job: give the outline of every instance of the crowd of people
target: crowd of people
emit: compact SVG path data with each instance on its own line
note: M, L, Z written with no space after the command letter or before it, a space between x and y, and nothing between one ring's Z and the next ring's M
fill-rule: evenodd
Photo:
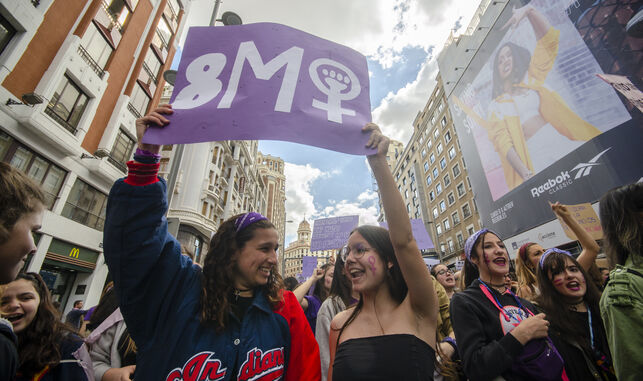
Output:
M140 143L126 177L116 182L109 195L104 232L104 254L113 282L107 285L85 328L82 305L75 305L64 324L45 282L37 273L21 273L26 256L36 251L32 234L42 225L44 193L25 174L0 162L0 379L5 380L336 380L635 380L643 375L643 334L643 183L631 184L610 191L600 200L600 217L604 233L604 248L612 268L606 279L595 265L601 247L574 219L565 205L554 203L551 208L577 236L583 251L576 257L566 251L527 242L515 254L516 270L501 237L486 227L466 238L464 268L456 273L444 263L427 269L412 233L411 223L385 157L390 140L371 122L362 131L370 136L367 146L377 151L367 159L377 183L389 229L366 225L355 228L333 262L321 267L304 283L282 278L277 270L278 233L273 224L258 212L235 215L222 223L212 239L202 268L184 254L178 241L168 233L166 182L158 176L160 146ZM136 122L139 143L149 125L167 126L172 107L163 104Z

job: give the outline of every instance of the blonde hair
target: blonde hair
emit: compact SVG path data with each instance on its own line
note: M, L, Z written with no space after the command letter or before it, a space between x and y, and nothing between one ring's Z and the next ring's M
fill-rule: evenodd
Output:
M516 274L519 287L518 292L518 296L525 297L522 293L522 289L524 286L528 287L533 296L536 291L534 286L537 282L536 276L534 272L530 267L527 259L528 255L528 250L536 243L531 243L527 244L524 250L524 254L519 250L516 255Z

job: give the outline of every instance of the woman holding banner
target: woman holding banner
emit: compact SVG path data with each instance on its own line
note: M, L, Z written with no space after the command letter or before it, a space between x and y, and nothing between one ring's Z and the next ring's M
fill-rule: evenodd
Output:
M377 181L389 229L373 226L361 226L353 230L341 253L345 268L354 290L361 295L357 304L333 317L330 330L330 366L328 379L337 381L362 379L379 380L401 379L408 380L424 380L433 378L435 356L437 311L437 299L432 280L412 233L411 224L400 195L386 160L389 139L383 135L375 124L369 123L362 130L371 134L367 147L377 148L377 153L368 157L369 164Z
M539 294L539 289L536 277L538 264L541 257L545 251L540 244L529 242L524 244L520 247L516 256L516 260L517 274L519 287L518 292L518 296L533 302ZM599 246L593 238L574 218L566 206L557 202L551 205L552 210L570 229L576 236L582 248L581 253L577 259L585 271L588 271L594 264L600 250Z
M159 166L159 146L139 143L149 124L164 126L169 123L165 116L173 113L170 105L161 105L136 123L139 146L133 161L128 162L128 178L116 181L110 193L104 230L105 256L128 329L138 348L135 378L140 380L229 379L250 380L261 374L272 379L299 380L320 380L320 364L318 347L301 308L293 293L283 290L281 277L276 271L276 253L279 237L274 225L260 214L252 212L234 216L222 223L213 238L202 269L181 253L180 244L167 232L167 222L164 216L168 207L165 181L157 177Z

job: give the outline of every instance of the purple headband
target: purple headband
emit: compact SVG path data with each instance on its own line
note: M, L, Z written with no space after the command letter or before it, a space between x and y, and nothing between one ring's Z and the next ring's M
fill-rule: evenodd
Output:
M259 213L255 212L250 212L242 215L236 219L235 223L236 233L237 233L244 229L249 225L255 222L263 220L269 220Z
M543 268L545 259L549 254L554 253L564 254L569 256L572 257L572 255L570 252L556 248L552 248L547 250L546 250L544 254L542 254L541 258L540 256L539 265L542 271Z
M471 260L471 254L473 250L474 245L481 235L488 232L494 234L499 237L495 232L490 230L486 228L483 228L472 235L465 240L464 250L466 257L470 262Z

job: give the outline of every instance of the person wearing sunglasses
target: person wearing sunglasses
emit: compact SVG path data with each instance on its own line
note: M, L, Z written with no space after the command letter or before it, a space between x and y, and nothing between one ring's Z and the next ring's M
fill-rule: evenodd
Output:
M347 243L340 254L354 291L360 293L357 305L339 313L332 319L330 331L330 363L328 379L336 381L361 379L378 380L402 379L407 380L432 379L435 355L437 316L437 297L430 274L424 262L412 233L410 221L386 159L390 139L382 135L377 125L369 123L362 130L372 133L366 147L377 148L377 152L367 158L378 185L389 229L373 226L360 226L351 233Z

